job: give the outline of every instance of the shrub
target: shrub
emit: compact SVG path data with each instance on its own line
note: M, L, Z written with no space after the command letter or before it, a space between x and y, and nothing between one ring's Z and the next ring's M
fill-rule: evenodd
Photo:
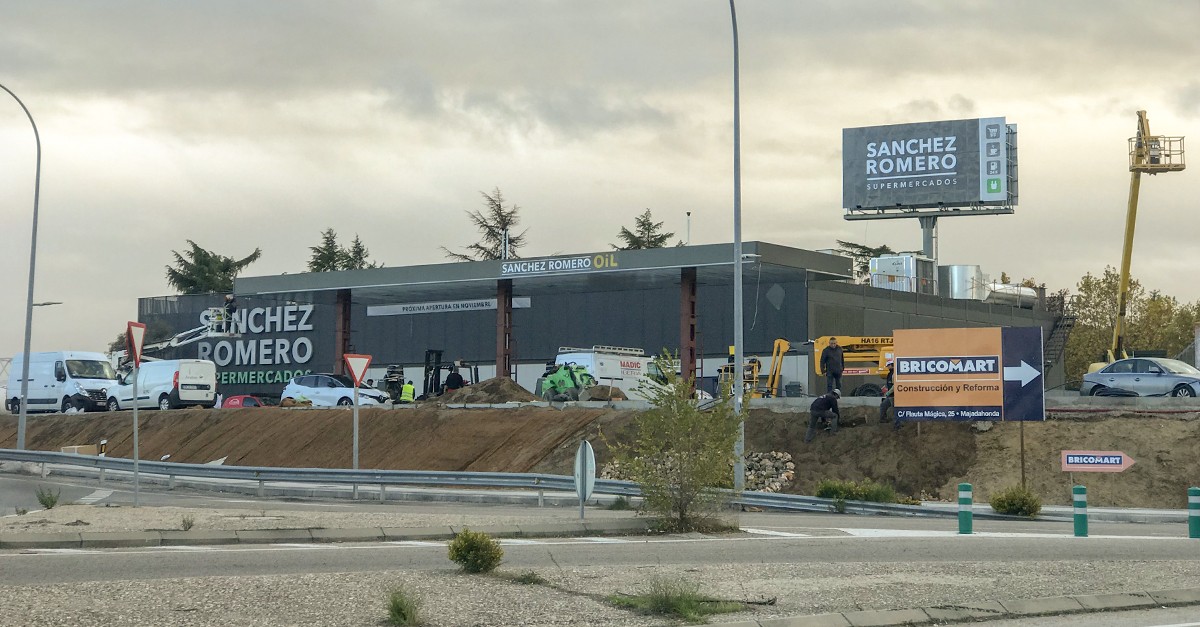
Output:
M458 564L463 571L469 573L486 573L494 571L501 564L503 551L498 542L486 533L480 532L472 532L467 528L455 535L449 546L449 559Z
M412 626L421 624L421 603L419 597L402 587L393 591L389 597L388 608L389 624L403 626Z
M59 500L61 490L53 491L47 488L38 487L36 491L36 498L43 508L49 510L56 506Z
M608 510L623 511L632 509L632 506L628 497L624 496L619 496L605 508Z
M1019 486L1012 486L991 496L990 503L993 510L1001 514L1034 517L1041 511L1041 500L1039 496L1026 488Z
M662 385L641 388L652 408L638 414L633 423L634 435L632 443L613 446L619 464L640 487L642 495L641 510L661 519L661 528L666 531L682 532L707 528L729 508L729 496L718 489L729 485L732 478L733 450L744 415L735 414L731 397L723 393L717 401L707 403L702 411L694 397L693 379L686 379L675 373L674 356L666 351L654 359L667 381Z
M845 501L849 500L888 503L898 502L893 486L877 483L868 478L858 482L827 479L820 482L817 487L816 492L817 497L832 499L836 501Z
M656 614L674 617L693 622L703 622L706 615L742 611L746 606L742 603L711 598L699 595L699 584L682 579L654 578L650 583L647 593L636 595L614 595L609 597L609 601L618 606L648 614Z
M183 515L181 521L181 527L183 531L188 531L194 527L195 521L193 515Z
M529 570L514 577L513 580L517 583L525 585L540 585L548 583L547 580L535 571Z

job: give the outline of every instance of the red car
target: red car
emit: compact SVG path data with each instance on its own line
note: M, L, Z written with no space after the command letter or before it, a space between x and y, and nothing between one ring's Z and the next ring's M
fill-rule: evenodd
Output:
M225 398L221 406L223 408L261 407L267 406L261 399L251 395L239 395Z

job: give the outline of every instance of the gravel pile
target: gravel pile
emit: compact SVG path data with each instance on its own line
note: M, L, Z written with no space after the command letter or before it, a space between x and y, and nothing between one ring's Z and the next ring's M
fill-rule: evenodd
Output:
M770 492L782 492L791 484L795 476L795 464L790 453L784 452L773 451L765 453L751 452L745 454L745 486L747 490ZM607 479L630 480L629 471L617 460L610 460L601 468L600 477Z

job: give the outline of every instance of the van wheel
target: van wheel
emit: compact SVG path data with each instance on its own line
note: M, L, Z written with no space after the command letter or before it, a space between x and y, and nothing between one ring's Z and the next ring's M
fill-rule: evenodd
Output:
M169 410L172 408L169 396L166 393L160 396L158 403L158 409L164 411Z
M113 412L121 410L120 409L118 401L114 398L109 398L107 402L107 411Z
M71 401L69 397L64 397L61 405L60 412L65 413L70 409L74 407L74 405Z
M339 406L348 406L352 405L352 399L345 397L338 399L337 404Z

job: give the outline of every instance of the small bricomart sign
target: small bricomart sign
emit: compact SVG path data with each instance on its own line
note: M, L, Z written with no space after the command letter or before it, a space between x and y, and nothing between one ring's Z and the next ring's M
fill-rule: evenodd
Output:
M1108 472L1112 473L1121 472L1134 465L1135 460L1123 452L1116 451L1062 450L1061 455L1062 472Z
M1042 329L1036 328L1009 328L930 329L897 330L895 334L894 383L896 416L904 421L945 420L1008 420L1045 420L1044 387L1042 376Z
M1008 185L1012 157L1015 161L1015 144L1010 152L1008 127L1004 117L993 117L843 129L843 207L851 212L904 207L954 207L1011 204Z

